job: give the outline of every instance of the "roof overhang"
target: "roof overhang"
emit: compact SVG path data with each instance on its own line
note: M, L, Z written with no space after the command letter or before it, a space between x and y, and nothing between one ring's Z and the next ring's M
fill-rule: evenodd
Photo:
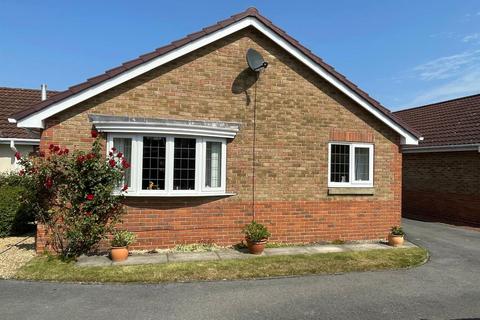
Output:
M17 127L32 128L44 128L44 121L50 117L71 107L123 83L187 54L191 52L248 27L253 27L270 39L330 83L400 135L402 144L411 145L417 145L419 139L413 134L394 121L358 94L316 62L306 55L300 50L256 18L251 16L248 16L214 32L197 39L126 71L100 83L52 104L43 109L36 112L21 119L9 119L10 122L17 123Z
M409 153L420 153L443 152L448 152L471 151L476 151L480 153L480 144L465 144L461 145L442 145L438 146L412 147L406 147L402 148L402 153L408 154Z
M159 119L98 115L89 115L90 120L97 130L101 132L114 133L139 133L181 135L226 138L234 138L239 130L240 123L214 121L194 120Z
M36 139L18 138L10 138L6 137L8 138L0 138L0 144L10 144L13 142L14 144L23 145L39 145L40 143L40 139Z

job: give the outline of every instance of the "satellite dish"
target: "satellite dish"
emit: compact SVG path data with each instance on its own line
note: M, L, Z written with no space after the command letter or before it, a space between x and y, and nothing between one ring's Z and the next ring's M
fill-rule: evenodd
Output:
M255 50L251 48L247 50L246 57L246 58L248 65L250 69L256 72L262 71L264 69L268 66L268 64L263 58L260 53Z

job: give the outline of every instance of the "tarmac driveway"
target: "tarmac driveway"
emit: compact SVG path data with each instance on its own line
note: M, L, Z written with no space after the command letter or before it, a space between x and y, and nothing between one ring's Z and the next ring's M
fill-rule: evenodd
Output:
M92 285L21 282L8 280L0 281L0 319L6 319L221 319L445 319L480 319L480 232L450 226L442 224L403 220L409 240L428 248L431 254L431 260L423 266L407 270L355 273L339 275L315 276L249 281L236 281L147 285Z

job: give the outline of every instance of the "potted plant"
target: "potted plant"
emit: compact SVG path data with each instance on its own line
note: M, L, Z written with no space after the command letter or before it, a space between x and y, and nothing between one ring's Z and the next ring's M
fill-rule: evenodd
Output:
M132 244L135 239L135 235L131 232L124 230L120 231L115 229L111 243L112 246L111 251L111 259L114 261L125 261L128 257L128 245Z
M267 240L271 235L267 228L263 225L254 221L244 227L243 231L246 239L248 249L251 254L261 254L264 250Z
M389 235L388 236L388 244L395 247L402 246L404 242L404 236L405 234L401 226L393 226Z

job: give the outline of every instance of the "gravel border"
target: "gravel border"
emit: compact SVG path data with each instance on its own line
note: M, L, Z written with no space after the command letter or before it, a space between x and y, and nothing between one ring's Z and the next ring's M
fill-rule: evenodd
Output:
M15 275L16 271L35 256L35 240L33 236L22 236L20 237L12 237L0 238L0 279L6 279L11 278Z

